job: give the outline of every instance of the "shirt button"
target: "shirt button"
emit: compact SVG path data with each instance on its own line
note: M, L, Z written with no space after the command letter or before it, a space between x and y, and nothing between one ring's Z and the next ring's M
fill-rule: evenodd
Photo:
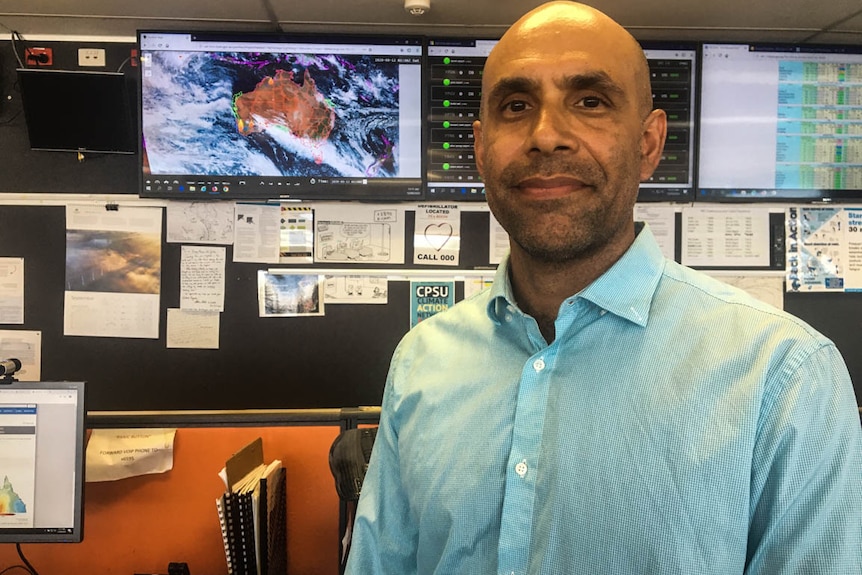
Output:
M519 477L523 478L527 474L528 468L526 461L527 460L523 460L515 466L515 470Z
M513 316L512 315L507 313L505 316L505 320L506 322L510 322L513 320Z
M545 363L543 359L539 358L540 359L536 359L533 363L533 366L534 370L538 372L542 371L545 367Z

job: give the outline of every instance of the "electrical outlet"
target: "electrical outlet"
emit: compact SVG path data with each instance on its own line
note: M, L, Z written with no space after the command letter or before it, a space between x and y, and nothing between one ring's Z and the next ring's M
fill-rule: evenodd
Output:
M105 49L91 48L79 48L78 53L78 64L82 67L105 67L106 65Z
M31 47L25 48L25 64L29 66L51 66L53 63L52 48Z

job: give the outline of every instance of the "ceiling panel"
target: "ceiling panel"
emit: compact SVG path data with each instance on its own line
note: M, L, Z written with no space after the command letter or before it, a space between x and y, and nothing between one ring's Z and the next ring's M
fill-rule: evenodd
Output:
M490 36L498 35L524 12L540 4L542 0L431 0L431 10L423 16L413 16L404 11L404 0L152 0L143 3L138 0L0 0L0 29L15 30L26 36L60 35L133 37L138 29L224 29L271 31L277 29L314 32L329 31L364 32L406 31L419 34L479 33ZM862 43L862 7L859 0L767 0L728 0L706 3L683 0L594 0L593 4L618 20L638 37L648 39L735 40L796 41L813 37L822 42ZM822 29L835 28L817 36Z

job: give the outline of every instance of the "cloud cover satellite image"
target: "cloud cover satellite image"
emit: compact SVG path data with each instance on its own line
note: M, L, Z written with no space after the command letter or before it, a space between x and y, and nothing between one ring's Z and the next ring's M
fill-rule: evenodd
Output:
M177 52L155 52L145 68L142 106L146 164L151 174L203 174L217 176L400 177L398 156L399 136L399 79L397 63L377 62L366 56Z

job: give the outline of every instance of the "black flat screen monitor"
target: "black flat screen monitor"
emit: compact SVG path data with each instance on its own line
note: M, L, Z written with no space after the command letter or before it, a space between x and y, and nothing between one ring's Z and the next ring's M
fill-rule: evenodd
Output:
M83 505L85 422L85 385L81 382L14 382L0 384L0 501L0 543L43 543L80 542L83 537Z
M426 160L427 198L441 200L485 201L485 188L477 169L474 154L472 124L479 116L482 76L484 64L497 39L456 38L437 37L427 39L427 71L425 77L427 133Z
M649 63L654 106L665 111L668 119L667 136L661 160L653 175L646 181L641 183L638 201L690 201L693 197L696 183L695 168L697 133L699 116L698 109L698 75L699 45L694 43L650 42L641 42Z
M134 97L133 90L128 89L125 74L112 72L51 70L34 68L22 68L17 70L17 76L30 145L33 150L132 154L137 151L135 120L133 110Z
M715 43L703 45L701 123L700 127L698 199L710 201L793 200L862 200L862 47L846 45L808 45Z
M155 32L138 31L141 63L141 196L192 199L318 199L415 200L423 197L421 80L423 61L422 39L403 36L330 36Z
M478 119L483 66L497 39L434 37L427 40L427 72L425 76L428 134L426 166L427 199L479 201L484 200L485 189L476 167L473 146L472 122ZM659 167L649 180L641 184L638 201L688 201L692 198L695 180L694 172L696 123L698 45L694 43L642 42L649 63L655 106L666 110L669 120L667 144Z

